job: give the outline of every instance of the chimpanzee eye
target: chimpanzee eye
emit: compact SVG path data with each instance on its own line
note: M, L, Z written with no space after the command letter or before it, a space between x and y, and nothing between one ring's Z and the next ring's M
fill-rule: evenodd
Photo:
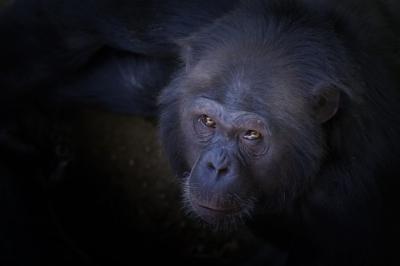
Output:
M261 133L255 130L249 130L245 133L244 138L247 140L257 140L261 138L262 137Z
M206 115L202 115L199 120L207 127L214 128L216 127L216 124L214 120L208 116Z

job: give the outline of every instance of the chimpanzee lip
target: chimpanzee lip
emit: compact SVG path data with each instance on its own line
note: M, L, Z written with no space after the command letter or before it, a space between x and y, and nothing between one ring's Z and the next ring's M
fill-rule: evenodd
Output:
M240 208L239 207L225 208L211 206L202 204L196 203L197 206L201 208L207 210L205 211L213 212L221 214L231 214L235 213L240 212Z

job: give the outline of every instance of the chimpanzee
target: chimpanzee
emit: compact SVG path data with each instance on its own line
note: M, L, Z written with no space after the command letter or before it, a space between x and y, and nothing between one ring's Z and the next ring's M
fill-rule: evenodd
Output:
M218 229L231 230L242 224L246 224L287 253L287 265L392 265L395 254L399 222L394 218L399 202L397 196L400 156L400 137L399 28L395 20L390 18L395 6L383 1L301 1L255 0L246 1L211 25L179 41L184 66L160 96L160 136L168 157L177 175L182 177L184 203L190 213Z
M43 200L39 195L29 196L31 178L43 175L39 168L48 162L33 151L42 150L42 146L17 143L4 128L14 128L15 120L9 116L17 111L22 116L34 107L73 100L81 104L93 104L124 112L144 115L155 112L154 98L175 70L177 53L181 53L185 66L160 96L160 124L162 141L176 173L184 178L185 204L192 213L218 228L232 229L244 222L288 253L288 265L389 265L395 246L390 244L391 238L397 240L395 212L399 151L397 137L399 132L398 49L399 29L395 1L373 0L368 1L320 0L245 0L236 8L237 1L119 0L79 1L17 0L0 14L0 32L6 37L0 44L1 130L0 143L2 188L4 198L1 207L2 215L7 217L1 248L20 230L22 237L13 240L24 242L29 255L22 251L11 255L7 264L48 263L40 257L53 248L51 244L36 245L42 231L35 228L37 221L30 220ZM19 200L15 205L22 214L15 213L14 199ZM18 155L9 157L10 151Z

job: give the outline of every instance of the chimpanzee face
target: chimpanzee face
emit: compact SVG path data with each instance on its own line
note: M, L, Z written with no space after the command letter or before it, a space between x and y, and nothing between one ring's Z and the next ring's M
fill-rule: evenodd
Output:
M323 160L325 142L322 124L331 119L338 109L339 91L325 80L318 78L325 76L317 67L298 59L304 52L299 44L291 50L241 39L235 43L214 45L213 49L189 49L187 66L161 97L163 107L160 125L164 142L173 141L166 144L172 162L179 162L180 174L185 173L184 197L188 209L208 223L216 225L236 225L253 213L266 212L283 208L308 189L315 178ZM315 49L323 54L326 49L318 42Z

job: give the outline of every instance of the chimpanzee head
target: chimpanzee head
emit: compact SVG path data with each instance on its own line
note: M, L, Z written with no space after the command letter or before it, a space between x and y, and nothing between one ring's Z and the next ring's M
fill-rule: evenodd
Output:
M162 115L160 119L161 137L171 163L178 175L184 178L184 198L189 209L208 223L218 225L229 225L236 224L253 213L275 211L283 209L305 193L316 179L325 160L327 143L326 126L338 112L341 92L341 67L347 67L347 61L342 58L343 49L329 25L318 24L319 20L307 21L298 16L282 17L271 14L267 18L258 9L252 13L247 10L232 13L212 26L184 41L182 47L185 65L170 86L165 89L160 99Z

